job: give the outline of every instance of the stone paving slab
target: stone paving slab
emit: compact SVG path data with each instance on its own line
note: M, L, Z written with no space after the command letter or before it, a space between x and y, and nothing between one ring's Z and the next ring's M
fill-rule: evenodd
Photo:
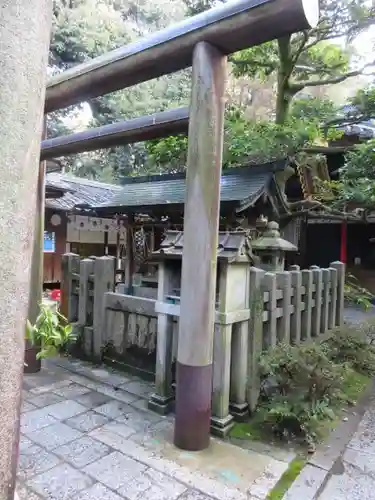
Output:
M61 464L48 471L36 476L30 481L28 481L29 487L43 498L57 500L67 500L74 497L81 491L86 489L94 483L94 480L87 475L75 469L67 464Z
M111 420L105 416L101 414L91 410L80 414L74 417L68 419L66 422L69 426L82 432L89 432L110 422Z
M57 365L49 362L40 374L25 376L23 410L21 428L18 494L20 500L148 500L265 500L268 492L287 468L288 460L279 460L255 451L243 449L226 442L212 438L210 449L197 453L187 453L175 448L172 441L173 416L160 417L147 409L147 398L153 389L152 385L131 376L126 376L104 368L92 368L86 363L61 359Z
M121 497L101 484L97 483L91 487L80 492L75 498L75 500L123 500L123 497Z
M47 392L38 396L29 395L29 402L36 406L41 408L52 405L56 403L58 403L64 400L63 398L51 392Z
M145 472L146 472L147 468L145 465L117 451L115 451L94 463L89 465L83 469L85 473L115 491L126 487L127 484L136 477Z
M111 398L103 394L99 393L95 391L90 391L90 392L76 398L76 401L80 404L81 404L90 409L95 408L111 401Z
M304 468L299 476L285 495L283 500L314 500L319 490L322 486L328 473L324 470L309 464L304 467Z
M355 500L374 500L375 496L375 480L366 474L363 473L354 467L348 464L345 464L343 474L332 475L329 479L324 489L319 496L319 500L342 500L346 499Z
M28 438L48 450L52 450L55 448L79 438L83 437L83 433L76 430L63 423L59 422L52 425L47 426L42 429L38 431L30 432L25 433Z
M94 462L95 462L109 454L111 450L108 446L95 440L88 436L83 436L83 437L54 449L54 454L64 460L78 469L80 469Z
M44 408L34 410L25 412L22 417L21 422L21 433L27 434L28 432L33 433L33 432L48 426L57 422L57 420L51 415L46 412Z
M40 447L36 446L33 448L29 448L29 454L21 454L19 460L19 478L25 481L35 476L52 468L60 463L59 458Z
M373 385L358 406L354 408L333 432L327 441L320 447L288 491L283 500L375 500L375 397Z
M57 420L64 420L75 416L85 412L87 408L73 400L65 400L45 407L45 410Z

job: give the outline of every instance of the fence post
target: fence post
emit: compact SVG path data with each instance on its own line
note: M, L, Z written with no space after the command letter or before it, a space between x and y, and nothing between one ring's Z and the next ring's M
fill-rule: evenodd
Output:
M251 315L249 325L248 359L247 394L247 400L250 411L254 411L258 402L260 389L260 380L258 362L263 346L263 313L264 309L263 292L263 284L265 273L263 270L254 267L250 269L250 311Z
M89 297L90 287L90 277L94 271L94 261L90 259L83 259L80 263L80 269L79 273L80 275L79 298L78 322L82 329L83 335L82 346L85 356L92 357L92 346L93 340L92 329L84 328L92 325L92 317L89 321L89 314L93 314L92 305L91 303L91 309L89 303L91 298Z
M337 261L332 263L331 267L337 269L337 302L336 311L335 326L341 326L343 322L344 304L344 297L345 275L345 265L341 262Z
M291 281L291 273L287 271L283 271L276 274L277 287L282 290L283 295L282 300L282 315L278 323L277 340L282 343L290 344L291 308L291 298L292 294Z
M269 299L266 305L266 309L268 313L268 319L263 329L264 346L268 348L271 347L275 347L277 343L277 299L276 295L277 291L276 280L276 275L272 273L267 273L264 275L263 286L263 290L269 293Z
M213 355L213 374L212 397L211 426L211 432L216 435L225 436L233 425L233 417L229 412L230 388L231 370L232 324L219 324L215 323L214 330ZM233 269L225 262L223 261L220 274L218 312L224 314L230 312L233 306L233 298L235 298L235 293L233 288L236 284L233 274Z
M233 425L233 417L229 412L230 381L231 363L231 351L232 329L232 324L227 325L223 324L215 324L214 329L213 362L213 376L212 395L211 430L212 434L222 437L226 435Z
M76 322L78 318L78 296L73 289L76 280L72 274L79 272L79 264L80 260L79 255L72 253L68 253L63 255L62 256L62 269L61 292L61 312L69 322Z
M319 267L315 266L311 266L310 268L312 272L313 280L313 284L315 287L315 291L313 294L314 306L312 311L311 326L311 334L313 338L319 336L321 327L321 320L322 298L322 292L323 286L322 275L322 271Z
M327 269L323 269L322 271L323 289L322 302L321 321L321 325L320 332L323 334L327 332L328 328L328 321L330 305L330 286L331 288L330 271Z
M114 292L115 264L115 258L110 256L104 256L97 258L94 262L94 282L93 325L93 356L95 360L100 361L101 359L101 351L104 346L104 341L107 337L105 330L106 321L105 300L105 292Z
M232 335L232 342L231 357L233 361L231 363L230 388L230 410L236 421L242 421L248 414L248 407L246 394L247 390L247 378L248 362L247 358L248 354L248 344L250 332L249 327L249 321L241 321L243 322L233 324Z
M331 288L331 295L329 312L328 321L328 327L331 331L335 328L336 322L337 297L338 272L336 268L330 267L329 270L330 274Z
M313 278L311 270L303 270L301 274L302 274L302 285L305 289L304 300L304 309L302 313L301 324L301 340L311 340L311 324L312 304L312 300L313 290L312 292Z
M292 300L293 311L290 322L290 339L292 344L299 344L301 341L301 324L302 302L301 295L302 279L302 275L299 266L295 265L290 267L291 281L293 292L291 302Z
M79 272L80 276L79 297L79 302L78 321L81 326L87 326L88 307L89 291L89 282L90 276L94 271L94 261L87 259L83 259L80 263L80 268Z
M173 320L172 316L166 314L158 313L157 322L156 357L155 378L155 391L151 396L148 402L148 407L152 410L163 415L168 414L173 400L172 385L172 362L173 340ZM172 285L170 274L166 268L165 263L161 261L158 267L158 285L157 300L161 302L165 302L165 296L171 292Z

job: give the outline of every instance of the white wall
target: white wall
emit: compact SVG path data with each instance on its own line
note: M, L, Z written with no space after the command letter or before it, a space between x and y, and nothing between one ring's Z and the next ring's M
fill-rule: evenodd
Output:
M108 243L115 245L117 240L118 225L116 220L102 218L77 215L70 215L68 219L67 228L67 243L81 243L104 244L104 236L106 229L106 225L108 228ZM120 242L124 244L125 238L125 228L120 225Z

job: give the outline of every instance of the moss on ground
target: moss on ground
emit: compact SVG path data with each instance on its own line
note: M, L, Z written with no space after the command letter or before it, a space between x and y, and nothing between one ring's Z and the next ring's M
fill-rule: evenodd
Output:
M264 428L262 428L261 422L257 421L255 417L254 417L249 420L245 422L236 423L230 432L230 437L236 439L256 441L266 441L267 439L266 432Z
M283 497L302 470L306 463L306 457L298 456L291 461L287 470L282 476L276 485L268 495L266 500L282 500Z
M346 398L348 403L355 403L361 395L366 389L369 385L371 381L371 376L367 375L353 371L348 374L345 380L343 386L343 392Z

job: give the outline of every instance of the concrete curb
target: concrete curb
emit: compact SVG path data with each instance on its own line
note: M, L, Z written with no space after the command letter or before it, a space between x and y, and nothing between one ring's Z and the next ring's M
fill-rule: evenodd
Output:
M331 433L326 441L319 446L302 471L283 498L285 500L316 500L331 476L335 470L335 465L339 463L348 445L356 431L368 407L375 399L375 379L369 385L365 392L356 406L348 410L345 414L345 418Z

